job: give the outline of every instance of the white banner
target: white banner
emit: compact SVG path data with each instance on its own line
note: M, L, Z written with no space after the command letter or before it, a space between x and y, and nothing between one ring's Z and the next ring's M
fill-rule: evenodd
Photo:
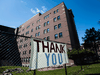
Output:
M43 67L48 67L56 65L62 65L66 63L68 63L68 58L66 44L54 42L52 41L48 41L36 39L31 39L31 56L30 67L33 71L35 69L45 68Z

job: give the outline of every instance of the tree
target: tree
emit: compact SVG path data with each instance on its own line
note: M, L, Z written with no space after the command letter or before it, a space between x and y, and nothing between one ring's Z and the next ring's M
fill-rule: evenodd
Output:
M84 44L83 44L85 48L93 48L94 49L96 45L96 43L99 39L99 34L100 36L99 31L96 31L95 28L91 27L93 28L87 29L86 28L85 37L82 37L82 38L84 42Z
M83 44L86 50L88 48L91 50L95 51L97 56L98 56L97 51L98 43L97 43L100 39L100 31L96 31L95 28L91 27L93 28L87 29L86 28L85 37L82 37L82 38L84 42L84 44Z

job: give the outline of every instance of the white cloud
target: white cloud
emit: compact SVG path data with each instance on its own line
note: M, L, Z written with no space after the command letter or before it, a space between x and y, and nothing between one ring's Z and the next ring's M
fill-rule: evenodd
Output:
M36 13L41 12L42 14L48 9L44 6L42 6L42 10L40 10L36 7L35 9L37 10L33 10L31 7L31 12L34 14L38 14Z
M44 7L46 6L42 6L42 8L44 11L48 9Z
M38 11L36 12L40 12L41 11L37 8L34 8Z
M41 9L41 13L44 13L43 9L42 11Z
M28 4L27 3L21 0L21 4L22 3Z
M15 26L11 26L9 27L16 28Z
M31 8L31 12L34 14L36 14L36 11Z

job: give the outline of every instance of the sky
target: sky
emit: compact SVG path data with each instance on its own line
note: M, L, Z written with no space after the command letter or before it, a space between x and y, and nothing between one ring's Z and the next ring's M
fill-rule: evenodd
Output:
M42 13L42 14L51 9L62 2L64 2L66 6L68 9L72 9L74 15L74 19L78 35L80 43L81 44L85 41L82 41L82 37L84 37L86 29L89 29L93 27L97 30L100 29L100 24L98 24L98 21L100 21L100 0L0 0L0 25L2 25L14 28L18 27L24 23L39 12Z

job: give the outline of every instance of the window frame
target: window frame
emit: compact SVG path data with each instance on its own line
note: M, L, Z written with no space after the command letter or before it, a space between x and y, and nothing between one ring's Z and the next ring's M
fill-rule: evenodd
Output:
M59 38L63 37L63 35L61 31L59 34ZM61 32L61 36L60 34Z
M58 39L58 34L54 34L56 35L54 35L55 39ZM57 35L57 37L55 36Z
M60 20L60 16L61 15L57 16L57 20ZM58 17L59 17L59 18L58 19Z
M47 29L47 33L50 31L48 27Z

